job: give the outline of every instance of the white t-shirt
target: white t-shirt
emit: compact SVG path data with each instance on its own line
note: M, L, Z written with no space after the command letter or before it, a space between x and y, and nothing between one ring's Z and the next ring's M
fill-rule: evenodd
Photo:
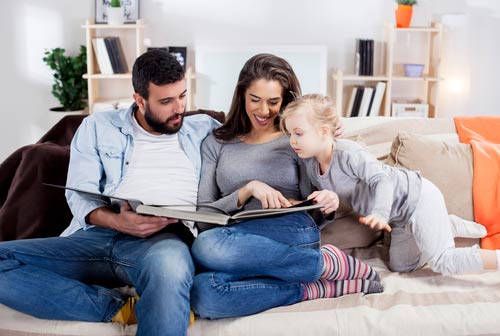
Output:
M154 135L147 132L139 125L135 118L133 118L134 148L130 158L127 172L117 190L114 196L125 198L132 198L141 200L144 204L177 205L183 204L190 205L196 204L198 188L198 179L193 165L182 149L177 134L167 135ZM193 222L184 222L192 231L196 235Z

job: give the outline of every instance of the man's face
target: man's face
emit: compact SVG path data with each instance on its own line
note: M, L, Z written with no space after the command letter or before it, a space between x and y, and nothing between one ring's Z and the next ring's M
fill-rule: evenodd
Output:
M152 83L149 84L149 97L147 100L143 99L138 100L143 103L141 105L138 101L139 111L143 116L143 118L137 118L139 122L144 129L154 134L173 134L179 131L182 125L186 104L186 81L184 79L174 83L158 86ZM141 123L142 119L145 121Z

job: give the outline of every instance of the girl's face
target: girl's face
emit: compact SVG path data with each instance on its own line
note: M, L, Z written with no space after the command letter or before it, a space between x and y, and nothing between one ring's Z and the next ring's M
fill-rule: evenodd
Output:
M290 135L290 145L300 158L309 158L318 156L321 152L324 146L324 142L326 138L322 133L321 128L313 124L305 114L306 113L300 113L289 117L285 121L286 128Z
M282 95L283 89L280 83L274 80L259 79L252 82L245 92L245 110L251 122L252 130L257 131L267 130L276 131L276 127L274 125L274 121L279 113L283 99Z

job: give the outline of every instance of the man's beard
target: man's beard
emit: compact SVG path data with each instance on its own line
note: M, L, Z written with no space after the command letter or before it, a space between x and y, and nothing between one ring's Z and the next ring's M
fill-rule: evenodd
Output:
M164 121L158 120L153 114L150 108L149 109L149 104L145 104L145 115L144 113L146 123L155 131L162 134L173 134L177 133L182 126L184 115L183 113L175 114L168 118ZM174 126L169 126L169 122L174 119L178 117L179 115L182 120Z

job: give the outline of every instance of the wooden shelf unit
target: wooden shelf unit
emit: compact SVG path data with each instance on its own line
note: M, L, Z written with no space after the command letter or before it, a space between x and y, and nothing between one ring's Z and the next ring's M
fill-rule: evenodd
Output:
M334 92L337 111L340 111L341 115L346 116L345 105L343 100L344 96L344 87L346 83L353 82L361 82L366 83L383 81L386 82L386 86L382 103L379 115L387 116L391 116L391 110L393 86L403 82L414 82L424 86L423 89L425 96L421 99L423 103L429 104L429 117L438 117L438 111L437 102L439 91L439 83L442 79L439 72L443 28L441 23L434 23L429 27L396 28L393 23L385 23L386 34L385 43L385 73L373 76L361 76L350 74L345 74L340 70L336 70L332 76L334 83ZM408 34L412 33L427 34L427 39L426 43L427 50L423 73L422 77L407 77L402 73L396 73L394 70L394 50L396 46L396 34Z
M87 62L87 73L83 77L87 79L88 85L88 98L89 112L92 113L94 104L99 101L106 101L106 99L102 99L100 93L100 88L101 80L106 80L106 82L113 80L130 80L132 77L131 73L119 74L102 74L98 72L98 69L95 54L93 48L92 39L98 36L98 32L113 30L113 34L123 37L127 34L134 33L134 51L133 60L144 52L143 34L144 28L143 20L138 19L135 24L122 24L118 25L100 24L95 24L93 20L86 20L86 24L82 25L86 32ZM129 69L131 70L132 64L128 64ZM131 91L125 94L132 96Z

